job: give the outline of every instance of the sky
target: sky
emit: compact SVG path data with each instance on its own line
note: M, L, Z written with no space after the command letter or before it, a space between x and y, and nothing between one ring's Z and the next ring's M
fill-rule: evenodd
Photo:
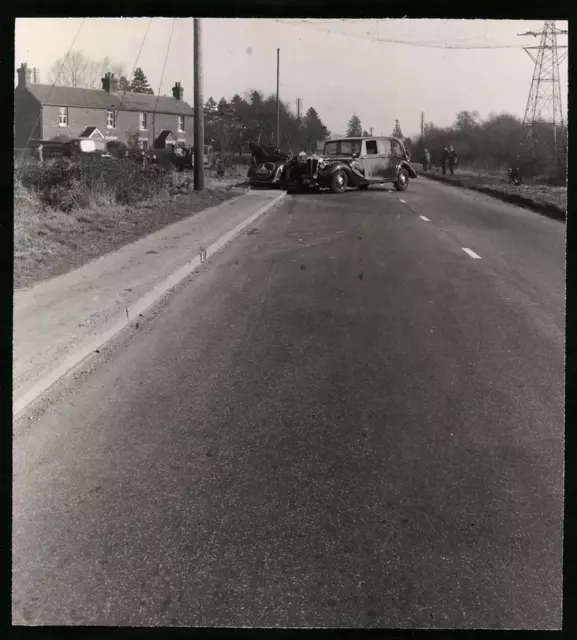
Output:
M390 20L323 20L203 19L202 38L203 98L228 98L255 88L267 94L276 94L276 51L280 48L280 96L296 113L296 100L300 97L304 111L312 105L332 133L345 133L348 120L356 112L366 130L373 126L375 134L390 134L397 118L405 136L419 133L422 110L426 121L441 126L451 125L460 110L477 110L484 119L492 113L508 112L523 118L535 65L522 47L539 45L539 38L517 34L542 29L543 21L398 19ZM142 67L154 91L169 95L176 80L183 84L185 101L193 102L193 19L152 18L61 18L18 18L15 30L15 60L17 68L23 62L40 70L40 82L47 82L51 64L70 50L80 50L93 60L108 56L115 62L123 63L129 75L135 67ZM564 118L567 110L567 60L560 68ZM444 48L438 46L498 46L507 48L464 49ZM386 38L414 43L410 45L382 41ZM567 21L557 21L557 28L568 29ZM567 45L567 36L558 36L558 43Z

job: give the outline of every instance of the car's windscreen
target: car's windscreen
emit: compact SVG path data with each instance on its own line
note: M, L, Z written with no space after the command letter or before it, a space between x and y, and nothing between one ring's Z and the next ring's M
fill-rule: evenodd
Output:
M344 140L340 141L332 141L325 144L324 150L324 154L329 156L333 155L337 156L340 155L351 155L354 153L360 153L362 141L360 140Z

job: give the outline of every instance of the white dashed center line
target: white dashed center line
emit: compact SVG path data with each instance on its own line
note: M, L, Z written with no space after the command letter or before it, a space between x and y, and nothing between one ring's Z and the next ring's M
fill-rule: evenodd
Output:
M405 203L406 205L406 201L402 199L400 199L401 204L402 203Z
M421 215L419 217L423 220L427 222L428 222L431 220L426 217Z
M468 248L462 248L462 250L468 254L471 258L476 259L482 259L481 256L480 256L470 249Z

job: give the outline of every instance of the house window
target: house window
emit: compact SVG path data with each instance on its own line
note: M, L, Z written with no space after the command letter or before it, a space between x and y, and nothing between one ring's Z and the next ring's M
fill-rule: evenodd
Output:
M148 140L144 139L140 139L139 142L139 146L143 151L147 151L148 149Z
M68 126L68 108L66 107L60 107L59 110L59 126L65 127Z
M140 113L140 119L139 121L141 130L147 130L147 114L145 113Z
M107 119L106 124L107 128L115 128L115 112L113 111L107 111L106 118Z
M178 116L178 131L181 132L185 131L185 117L183 116Z

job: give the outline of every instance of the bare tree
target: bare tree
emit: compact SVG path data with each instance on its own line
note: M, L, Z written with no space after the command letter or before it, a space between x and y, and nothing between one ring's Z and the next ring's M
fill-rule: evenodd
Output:
M50 83L67 86L76 87L86 87L90 60L80 51L72 51L64 58L60 58L55 61L51 67L48 78Z
M125 68L123 64L119 63L115 63L107 56L100 60L92 60L85 55L82 51L73 51L65 58L60 58L54 62L49 73L49 82L65 86L89 88L100 88L102 78L106 72L112 72L118 78L125 73Z

